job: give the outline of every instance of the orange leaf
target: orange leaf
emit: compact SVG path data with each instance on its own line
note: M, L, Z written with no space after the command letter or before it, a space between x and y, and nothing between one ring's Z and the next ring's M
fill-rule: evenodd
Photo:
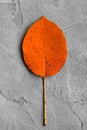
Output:
M56 73L62 68L66 60L67 54L67 50L66 41L64 35L62 31L57 25L50 21L46 19L47 18L43 16L43 17L33 24L28 30L24 38L23 44L22 45L23 55L24 61L27 66L33 73L38 75L42 77L54 75Z

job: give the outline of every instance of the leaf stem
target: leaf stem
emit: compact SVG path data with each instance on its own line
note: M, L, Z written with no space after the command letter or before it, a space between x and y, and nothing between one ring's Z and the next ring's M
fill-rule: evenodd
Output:
M43 125L46 126L46 77L44 77L43 80Z

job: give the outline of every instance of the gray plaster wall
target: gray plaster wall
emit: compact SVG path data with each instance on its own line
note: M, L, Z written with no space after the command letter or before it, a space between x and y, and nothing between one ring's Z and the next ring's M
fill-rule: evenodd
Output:
M87 130L87 0L0 0L0 130ZM62 69L59 73L51 77L47 77L47 125L45 128L43 125L43 86L41 78L32 74L32 73L28 71L23 62L21 54L21 45L23 37L26 31L30 25L41 17L43 14L49 19L55 22L63 31L66 37L69 52L68 57L66 63Z

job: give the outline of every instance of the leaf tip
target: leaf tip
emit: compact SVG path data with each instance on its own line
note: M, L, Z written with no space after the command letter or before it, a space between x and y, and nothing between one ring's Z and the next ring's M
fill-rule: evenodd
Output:
M46 16L42 16L41 19L47 19Z

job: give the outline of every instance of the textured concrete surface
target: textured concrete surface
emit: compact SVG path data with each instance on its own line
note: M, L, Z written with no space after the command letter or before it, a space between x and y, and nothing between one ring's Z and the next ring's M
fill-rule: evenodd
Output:
M0 130L54 130L87 130L87 0L0 0ZM43 92L42 79L30 73L26 68L22 60L20 48L21 48L21 43L24 35L28 27L39 18L43 15L45 15L49 19L53 21L61 27L66 37L68 46L69 54L65 65L59 73L54 76L47 78L47 126L43 127L42 123L43 117Z

